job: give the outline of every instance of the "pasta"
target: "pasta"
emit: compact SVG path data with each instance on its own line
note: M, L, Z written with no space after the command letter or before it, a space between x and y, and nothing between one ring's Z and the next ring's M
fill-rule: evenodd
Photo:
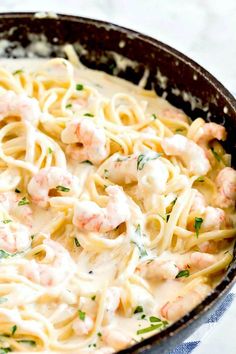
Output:
M219 141L227 139L225 128L214 123L206 123L200 118L193 121L180 110L174 107L151 91L145 90L126 81L83 67L72 47L68 45L65 49L68 59L56 58L48 60L4 60L0 72L0 319L0 352L28 352L89 353L108 354L129 346L163 329L187 313L205 298L217 284L232 260L234 241L236 233L235 222L236 171L230 166L230 155L225 152Z

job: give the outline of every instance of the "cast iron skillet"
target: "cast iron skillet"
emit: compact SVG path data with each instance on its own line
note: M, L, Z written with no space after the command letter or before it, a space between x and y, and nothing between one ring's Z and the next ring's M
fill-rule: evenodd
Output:
M61 45L68 43L74 44L82 62L89 67L99 69L117 75L138 84L144 72L144 68L148 68L150 73L146 87L149 88L154 87L159 95L163 95L174 105L181 108L193 118L200 116L207 120L211 120L225 125L228 132L228 139L225 145L226 150L233 155L234 167L236 158L234 137L236 130L236 102L232 95L207 71L187 57L174 49L156 40L141 34L109 23L72 16L59 15L55 18L39 18L31 13L6 13L0 15L0 42L1 46L0 54L5 57L44 56L63 56ZM219 284L203 302L177 322L165 330L119 353L156 353L167 354L175 346L182 341L202 323L225 296L236 278L236 263L234 254L234 260L228 269L226 274ZM136 62L136 65L127 67L122 70L117 69L113 51ZM47 42L47 46L40 49L41 44L37 41ZM191 104L187 99L187 93L191 93ZM1 40L9 39L10 44Z

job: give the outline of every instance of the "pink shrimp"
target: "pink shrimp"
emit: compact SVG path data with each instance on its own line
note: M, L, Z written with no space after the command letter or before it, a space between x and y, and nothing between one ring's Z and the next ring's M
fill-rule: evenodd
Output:
M202 193L195 189L193 189L195 193L193 201L191 208L191 212L196 211L201 212L199 213L204 213L206 206L206 202L204 197Z
M61 136L62 142L69 145L65 151L70 155L72 159L77 160L80 162L88 160L95 164L100 164L108 155L108 151L106 145L106 138L105 133L103 129L97 126L89 119L85 118L81 120L75 119L68 123L66 127L62 132ZM77 144L82 144L82 147L75 145Z
M235 206L236 194L236 172L233 168L229 167L226 167L220 171L216 179L217 192L218 192L217 196L215 201L216 205L222 208L234 207Z
M92 329L94 325L94 321L93 320L90 316L85 313L85 317L84 319L76 318L73 322L72 327L76 335L80 336L87 335Z
M173 136L168 138L164 138L161 143L163 149L166 155L174 156L178 156L184 163L191 173L198 175L206 175L210 168L210 164L208 160L205 155L204 150L194 142L187 138L181 135L177 134Z
M79 195L80 191L79 181L77 177L68 172L61 168L57 167L51 167L49 168L44 168L39 171L30 181L28 185L28 192L30 195L33 202L41 207L46 207L49 205L50 197L50 191L54 190L57 194L64 196L75 196L75 197Z
M12 191L8 191L10 192L4 192L0 194L0 202L3 207L11 216L15 217L20 221L29 226L32 226L32 211L31 207L27 204L19 205L19 203L22 198L22 196Z
M75 204L74 211L73 224L77 227L82 230L84 229L90 231L105 232L110 231L114 229L119 225L124 222L128 220L130 216L130 212L126 196L121 187L115 186L110 186L106 188L109 198L108 205L104 208L100 208L96 203L89 201L80 201Z
M213 140L213 139L222 140L224 141L226 138L226 131L224 127L218 124L212 122L210 123L206 123L199 129L201 129L201 133L200 137L197 142L200 145L205 149L208 149L208 146L209 142Z
M23 120L28 121L34 125L38 125L39 120L41 113L37 99L31 98L24 94L17 94L12 91L8 91L0 95L0 121L7 117L19 117Z
M141 274L142 276L147 278L148 279L154 278L159 279L175 279L177 274L179 273L179 269L174 261L171 260L155 259L154 260L140 264L137 269Z
M23 266L23 274L31 280L44 286L54 286L59 284L66 280L74 273L76 268L74 263L68 251L61 245L58 242L45 239L43 243L47 252L50 253L50 258L52 258L52 262L48 264L48 259L46 263L40 262L36 262L35 260L31 260Z
M30 230L25 226L19 223L18 223L11 221L6 224L0 222L0 249L4 250L4 251L12 253L24 251L28 248L29 248L31 243L30 234Z
M116 350L120 350L125 348L130 345L131 345L132 341L132 338L124 332L115 328L111 326L106 326L108 327L104 327L103 332L102 339L106 344L110 346Z
M199 284L196 286L183 296L179 296L174 300L173 301L169 301L162 307L160 312L161 312L162 317L172 322L176 321L182 317L189 312L203 300L209 293L211 289L209 285L203 284Z

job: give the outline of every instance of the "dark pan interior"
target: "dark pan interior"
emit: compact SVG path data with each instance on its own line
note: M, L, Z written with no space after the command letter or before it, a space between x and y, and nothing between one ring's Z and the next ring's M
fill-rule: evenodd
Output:
M135 83L139 82L143 75L146 67L150 71L146 88L154 88L159 95L163 95L169 101L176 106L183 109L192 119L200 116L207 120L224 124L228 132L228 139L225 145L226 150L232 154L234 167L236 163L236 147L235 143L236 121L236 101L228 91L213 77L207 71L191 60L177 51L160 42L135 32L107 23L78 17L59 15L55 18L38 18L34 14L20 13L1 14L0 29L0 56L4 57L63 56L62 46L66 43L74 44L82 62L88 67L99 69L126 79ZM198 306L183 318L162 332L126 350L119 353L169 353L170 349L186 338L210 313L223 298L232 285L236 277L235 256L234 261L229 268L224 278L214 291ZM114 52L119 54L135 62L134 65L129 65L123 69L118 67L115 59ZM35 42L44 43L46 49L42 52ZM3 42L7 39L9 43Z

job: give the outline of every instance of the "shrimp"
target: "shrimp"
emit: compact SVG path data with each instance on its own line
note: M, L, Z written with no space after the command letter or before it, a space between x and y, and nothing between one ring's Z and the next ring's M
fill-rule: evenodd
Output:
M212 122L210 123L206 123L200 128L201 132L201 134L197 142L197 143L205 149L208 149L208 146L209 142L213 140L213 139L222 140L224 141L226 138L226 131L224 127L218 124Z
M61 135L62 143L69 144L66 151L71 157L71 158L80 162L87 160L91 161L94 164L100 164L108 155L108 150L106 146L106 137L105 133L103 129L97 126L89 119L85 119L87 118L81 120L75 119L68 123L65 129L62 131ZM75 145L79 143L83 145L82 147Z
M225 223L225 213L222 209L218 208L214 208L214 207L209 206L205 208L205 211L202 226L201 224L201 229L204 231L219 230Z
M148 261L139 265L137 269L141 274L141 276L145 277L148 279L175 279L178 273L179 273L179 269L174 261L171 260L155 259L154 260Z
M130 218L130 212L127 198L121 187L115 186L110 186L106 188L108 195L108 205L104 208L100 208L96 203L89 201L80 201L76 203L74 209L73 224L78 228L82 230L84 229L90 231L103 232L107 232L112 230L122 223L126 221Z
M41 113L38 102L35 98L31 98L24 94L17 94L12 91L8 91L0 95L0 121L7 117L13 116L15 117L19 117L23 120L25 120L31 123L35 126L38 125Z
M86 314L84 320L80 319L81 318L76 318L73 322L72 327L76 335L80 336L87 335L92 329L94 325L94 322L92 318Z
M173 136L168 138L164 138L161 143L161 145L166 155L171 155L180 157L180 158L189 170L190 173L198 175L205 175L210 169L210 164L208 160L205 155L204 150L194 142L187 138L181 135L177 134Z
M190 262L189 260L188 264L194 267L199 270L205 269L206 268L212 265L216 262L216 257L212 255L207 253L197 252L192 252L190 256Z
M28 248L29 248L31 243L30 234L30 230L25 226L19 223L15 222L7 222L9 223L5 224L0 223L0 249L5 251L8 252L12 253L24 251Z
M110 346L116 350L120 350L132 344L132 338L128 335L122 331L119 330L111 326L106 326L108 327L104 327L102 334L103 334L102 337L103 342Z
M203 222L201 226L201 230L204 231L219 230L226 222L226 217L225 213L222 209L209 206L206 206L206 202L204 197L202 193L201 194L198 190L194 190L195 194L193 202L191 208L190 212L198 212L202 215L203 219Z
M32 225L32 211L31 207L27 204L21 205L19 207L19 202L22 198L23 197L19 195L12 191L8 191L10 192L4 192L0 194L0 202L3 208L11 215L31 227Z
M64 247L57 242L46 238L43 242L44 247L45 245L46 254L45 258L47 258L46 263L40 262L36 262L35 260L31 260L24 265L23 266L23 274L29 279L44 286L55 286L64 282L62 281L68 281L71 275L73 275L76 269L76 266L69 253ZM52 261L49 264L49 258Z
M183 296L178 296L175 300L171 301L168 301L161 309L161 314L165 319L170 321L172 322L176 321L182 317L187 313L189 312L203 300L209 293L211 289L209 285L203 284L199 284L196 286Z
M111 181L115 183L121 184L125 183L128 184L134 182L138 182L138 188L140 193L143 197L150 193L156 193L160 194L164 192L166 188L166 184L169 176L168 170L166 166L159 158L159 154L153 151L149 151L141 154L135 154L127 156L122 156L118 154L113 155L109 162L108 171L108 176Z
M216 180L217 192L217 196L215 201L216 205L222 208L234 207L235 206L236 194L236 172L233 168L229 167L225 167L225 168L221 170L217 176Z
M54 190L58 194L64 196L73 196L75 197L79 195L81 190L78 178L67 171L58 167L42 168L35 176L33 176L28 185L28 192L30 195L33 202L41 207L48 207L50 200L50 192Z

